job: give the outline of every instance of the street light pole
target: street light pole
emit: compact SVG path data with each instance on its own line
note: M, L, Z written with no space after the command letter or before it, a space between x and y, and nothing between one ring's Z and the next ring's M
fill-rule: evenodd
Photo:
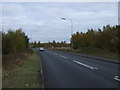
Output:
M32 34L33 32L37 32L37 30L33 31L31 31L30 34L30 39L32 43L32 37L33 39ZM31 47L32 47L32 46L31 45Z
M73 31L73 22L71 18L67 19L65 18L60 18L63 20L70 20L71 22L71 37L72 39ZM73 43L71 41L71 47L73 47Z
M72 19L70 19L71 23L71 37L72 39L73 31L73 23Z
M31 42L32 40L32 34L33 32L37 32L37 30L32 31L30 32Z

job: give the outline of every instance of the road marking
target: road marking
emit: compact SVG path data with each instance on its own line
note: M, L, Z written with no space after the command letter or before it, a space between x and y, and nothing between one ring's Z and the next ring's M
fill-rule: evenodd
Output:
M120 80L118 76L115 76L114 79L118 81L120 81Z
M59 56L63 58L68 59L67 57L60 55Z
M55 53L53 53L56 55L59 55Z
M41 68L41 73L43 76L43 72Z
M93 67L95 69L99 69L97 67Z
M72 61L83 66L93 70L93 69L97 69L99 68L93 67L91 66L77 61L75 60Z

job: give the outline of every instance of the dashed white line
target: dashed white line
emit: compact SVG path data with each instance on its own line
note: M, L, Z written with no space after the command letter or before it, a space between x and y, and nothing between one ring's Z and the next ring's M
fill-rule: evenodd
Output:
M55 53L53 53L56 55L59 55Z
M68 59L67 57L60 55L59 56L63 58Z
M93 69L97 69L99 68L93 67L91 66L77 61L75 60L72 61L83 66L93 70Z
M93 67L95 69L99 69L97 67Z
M120 81L120 80L118 76L115 76L114 79L118 81Z

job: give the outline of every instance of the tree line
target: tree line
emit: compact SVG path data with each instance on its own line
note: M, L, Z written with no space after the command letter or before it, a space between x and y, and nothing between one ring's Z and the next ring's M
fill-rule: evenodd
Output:
M91 47L98 48L102 50L107 50L117 52L119 45L119 38L120 34L119 36L120 30L120 25L113 26L107 25L105 27L104 25L102 29L98 28L97 30L95 29L88 29L88 31L84 33L82 32L76 32L76 33L72 35L71 42L72 46L74 49L78 49L86 47Z
M56 48L57 47L70 47L70 44L68 43L65 42L67 41L56 42L54 39L53 42L44 43L40 43L40 41L37 42L35 41L31 43L30 42L30 46L33 48L35 48L38 47L36 48L43 47L52 48L52 47Z
M16 31L10 30L9 29L7 33L3 32L2 33L2 54L18 53L20 53L28 49L29 45L29 39L27 35L25 35L25 34L22 30L20 27L19 29L15 30Z
M7 33L2 32L2 54L17 53L23 52L24 50L28 49L29 46L34 48L37 47L42 47L40 46L49 47L70 47L70 46L74 49L78 49L86 47L90 47L97 48L103 50L107 50L117 52L120 46L120 39L119 41L120 37L119 38L120 30L120 25L113 26L107 25L105 27L104 25L102 29L98 28L99 29L88 29L88 31L83 33L84 32L76 32L76 33L72 35L71 42L72 43L66 43L66 41L56 42L54 39L53 42L44 43L33 41L35 42L29 43L29 39L27 35L25 35L25 33L20 28L14 31L9 29Z

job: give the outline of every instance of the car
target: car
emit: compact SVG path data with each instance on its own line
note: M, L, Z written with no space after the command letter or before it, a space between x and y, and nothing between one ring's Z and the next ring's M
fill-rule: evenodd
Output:
M45 48L41 47L40 46L39 51L44 51L44 49Z

